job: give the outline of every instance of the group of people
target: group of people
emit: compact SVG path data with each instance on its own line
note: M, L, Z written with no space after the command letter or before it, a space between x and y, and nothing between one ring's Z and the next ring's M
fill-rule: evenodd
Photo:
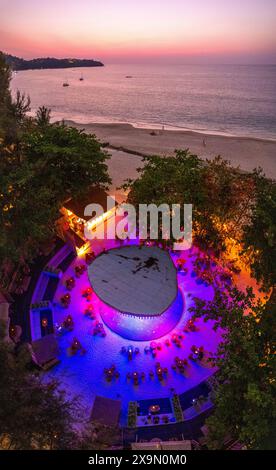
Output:
M71 278L66 279L65 284L67 290L70 291L75 287L75 281L74 277L69 277Z
M184 332L186 333L199 331L198 330L198 328L197 328L193 319L189 319L187 323L184 328Z
M92 263L95 258L95 253L92 251L85 254L85 261L87 265L90 265Z
M92 332L93 335L96 336L105 337L106 335L105 329L104 328L103 323L97 321L94 326Z
M105 376L107 381L110 382L113 380L111 379L118 379L120 376L120 374L115 365L114 364L109 368L105 368L104 371Z
M92 288L90 286L88 287L83 291L82 296L82 297L86 299L87 302L90 302L92 298L93 292Z
M74 338L73 339L69 349L71 354L74 355L80 352L81 355L83 355L87 352L85 348L82 345L79 340L76 337Z
M174 364L172 365L172 369L177 371L181 373L183 373L188 365L188 362L186 358L182 359L177 356L174 359Z
M152 380L156 375L159 380L160 381L164 380L167 376L168 372L168 369L161 366L161 365L158 361L155 366L155 371L152 370L149 372L149 376ZM128 372L126 376L126 377L128 381L133 381L133 384L137 386L141 381L145 380L146 376L146 374L144 371L140 372L135 371L134 373Z
M178 258L176 262L177 271L183 274L187 274L188 270L186 266L185 267L186 261L184 258Z
M122 354L127 356L128 360L131 360L140 353L140 351L138 347L135 347L131 345L130 345L127 347L123 346L121 349L121 352Z
M84 311L84 316L85 316L91 319L91 320L95 320L96 316L94 308L92 304L91 304L87 306Z
M66 317L62 322L61 324L57 324L55 325L56 331L59 334L66 333L64 332L69 332L73 331L74 327L74 322L73 318L70 314L66 316Z
M189 359L196 361L201 361L204 357L205 353L204 348L203 346L198 347L194 345L191 348L191 352L189 356Z
M78 264L80 265L76 265L74 271L75 269L75 274L78 279L86 270L86 266L83 264Z
M148 415L143 418L143 425L150 425L155 424L153 425L164 424L168 424L170 420L170 419L168 415L164 415L160 416L155 414L153 414L150 412L149 411Z
M146 375L145 372L138 373L137 371L133 372L134 373L128 372L126 376L126 377L128 381L132 380L134 385L136 386L139 385L140 381L145 379Z
M76 279L72 276L65 280L65 286L67 291L60 299L61 306L65 308L68 308L71 302L71 298L70 291L72 291L76 284ZM85 264L82 264L75 266L75 270L74 268L76 278L78 278L85 272L86 268Z
M71 302L71 296L69 292L67 292L67 293L63 295L60 299L61 306L64 308L68 308Z
M162 344L160 342L156 343L155 341L152 341L149 346L145 346L144 350L145 354L151 354L153 358L155 358L158 352L162 350Z
M161 367L161 365L158 361L155 366L155 370L158 380L161 381L166 378L168 373L168 369L165 367L166 368Z

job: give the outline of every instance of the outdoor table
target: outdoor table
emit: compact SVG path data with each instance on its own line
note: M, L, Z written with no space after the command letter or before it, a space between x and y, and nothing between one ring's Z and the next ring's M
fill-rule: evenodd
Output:
M160 412L160 406L158 405L152 405L149 407L149 411L151 414L155 414Z

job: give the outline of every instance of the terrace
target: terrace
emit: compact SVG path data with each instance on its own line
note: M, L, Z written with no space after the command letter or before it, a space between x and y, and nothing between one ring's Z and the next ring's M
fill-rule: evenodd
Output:
M216 371L209 359L221 340L221 330L213 331L213 321L204 322L202 318L192 321L189 310L195 297L210 301L215 293L211 279L240 282L240 288L253 282L248 273L233 273L214 262L201 272L199 266L204 266L204 255L195 248L181 252L164 250L154 242L147 242L141 246L138 240L92 240L86 251L77 255L70 244L60 244L45 261L45 265L41 262L31 282L32 290L26 297L30 331L26 335L26 324L22 325L24 337L28 336L32 349L45 347L39 340L51 336L57 343L56 359L51 357L54 367L44 374L46 379L55 377L61 380L68 394L72 396L78 395L89 416L96 397L102 397L101 412L103 416L104 400L108 399L121 405L120 426L130 429L125 436L126 442L131 442L134 438L150 440L150 436L158 436L164 440L183 435L187 438L201 438L200 427L203 421L197 418L208 415L212 406L209 395L210 389L208 381ZM153 254L158 260L158 270L143 263ZM134 274L133 263L144 267ZM130 403L135 404L136 412L129 414ZM40 349L39 356L44 357L46 352ZM108 278L108 284L101 281ZM41 369L48 369L41 364ZM39 367L39 361L34 361ZM164 304L164 297L168 304Z

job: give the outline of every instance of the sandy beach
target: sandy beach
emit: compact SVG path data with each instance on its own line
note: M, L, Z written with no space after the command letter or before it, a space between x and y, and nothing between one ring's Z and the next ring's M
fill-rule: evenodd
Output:
M243 170L249 171L261 166L268 177L276 179L276 141L256 138L206 134L192 131L164 130L154 129L154 136L152 133L153 129L138 128L128 124L101 124L97 123L79 124L72 121L65 121L69 124L84 129L88 132L96 135L99 140L109 144L111 158L109 163L110 171L113 181L113 190L127 178L134 178L136 174L136 168L142 165L142 155L172 155L175 149L184 149L188 148L203 159L210 158L220 155L231 162L234 166L238 166Z

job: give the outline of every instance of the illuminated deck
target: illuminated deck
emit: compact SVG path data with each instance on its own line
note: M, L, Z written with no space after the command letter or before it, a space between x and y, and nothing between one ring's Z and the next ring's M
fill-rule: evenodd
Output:
M158 247L136 246L134 245L110 250L97 257L89 268L88 274L93 289L97 296L106 304L122 313L140 317L154 317L160 315L167 310L177 297L177 275L175 267L168 253Z

